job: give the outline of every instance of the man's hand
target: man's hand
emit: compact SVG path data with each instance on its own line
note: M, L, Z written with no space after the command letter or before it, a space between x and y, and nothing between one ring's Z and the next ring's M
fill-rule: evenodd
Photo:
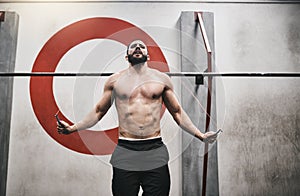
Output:
M75 125L71 126L67 123L63 121L59 121L58 123L57 121L57 130L59 134L63 134L67 135L72 133L76 131L75 129L74 131L74 126Z
M203 137L203 142L208 143L206 142L211 143L212 143L216 141L218 134L218 133L222 131L221 129L216 132L210 131L205 133Z

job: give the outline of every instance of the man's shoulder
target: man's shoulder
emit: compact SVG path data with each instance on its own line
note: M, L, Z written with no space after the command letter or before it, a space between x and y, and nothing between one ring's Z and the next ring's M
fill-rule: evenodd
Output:
M170 77L165 73L158 70L157 69L149 68L150 72L150 73L163 79L168 78Z
M113 73L108 79L111 80L115 80L122 76L125 72L127 70L121 70L121 71Z
M106 85L113 86L114 86L115 82L119 79L123 72L124 71L121 71L119 72L114 73L110 76L109 76L106 82Z
M172 83L170 77L165 73L155 69L151 69L151 71L152 73L150 74L154 74L151 76L155 76L158 80L164 84L169 87L172 87Z

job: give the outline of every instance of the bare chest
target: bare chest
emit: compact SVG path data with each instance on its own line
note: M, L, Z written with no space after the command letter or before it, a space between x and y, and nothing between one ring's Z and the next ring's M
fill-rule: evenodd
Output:
M132 99L140 98L149 99L158 99L161 97L164 90L164 86L165 86L161 81L149 78L143 77L137 78L139 77L126 77L116 83L115 90L115 97L121 100Z

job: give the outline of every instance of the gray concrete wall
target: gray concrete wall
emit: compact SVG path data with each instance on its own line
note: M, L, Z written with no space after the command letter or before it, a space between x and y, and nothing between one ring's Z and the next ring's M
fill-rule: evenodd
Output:
M246 71L300 71L300 6L296 4L197 3L193 2L186 3L106 3L0 3L0 10L15 11L21 16L20 25L16 71L30 71L37 54L48 39L55 33L64 27L76 21L87 18L102 16L119 18L130 22L142 28L155 26L159 31L146 30L164 50L167 59L172 67L171 72L180 70L180 58L172 53L180 50L180 35L173 31L177 26L181 11L206 11L214 13L215 51L215 62L217 71L231 72ZM242 79L225 78L217 80L216 104L217 108L218 126L224 130L218 141L219 195L297 195L299 191L299 123L300 83L299 79L286 78L262 79ZM32 110L30 99L28 78L20 78L14 80L14 91L10 145L7 196L24 195L110 195L110 166L104 161L98 161L107 158L82 155L64 148L47 135L38 122ZM181 191L181 165L177 164L180 157L177 151L170 164L172 179L171 196L184 195ZM65 59L68 69L64 69L63 64L59 71L78 71L73 66L82 61L90 49L84 46L82 51L74 49L73 54ZM68 88L56 90L57 99L63 97L67 99L72 87L67 81L61 82ZM164 127L170 138L174 138L172 124L166 122ZM72 110L66 110L71 107L61 100L60 106L68 116L72 116ZM198 110L187 111L189 115L199 112L199 118L204 115ZM194 188L202 185L191 182L190 186ZM194 91L194 84L192 80L188 85ZM199 159L196 155L190 159ZM167 29L170 33L161 32ZM98 61L92 61L98 65ZM67 100L68 104L73 100ZM169 148L177 145L173 144Z
M227 110L222 118L224 133L219 140L219 162L220 192L224 195L299 195L300 169L299 143L300 125L300 78L270 78L266 79L258 78L224 78L219 80L220 84L218 100L219 108L223 102ZM233 15L224 17L218 27L222 29L216 41L218 50L218 68L222 71L241 71L300 72L300 5L286 6L255 5L246 7L233 6L227 10ZM224 96L221 96L221 85L224 90Z
M10 134L11 111L12 107L13 78L4 77L0 77L0 140L0 196L6 196L6 189L8 161ZM14 72L17 42L18 24L18 14L11 12L6 12L4 16L4 21L0 22L0 72Z

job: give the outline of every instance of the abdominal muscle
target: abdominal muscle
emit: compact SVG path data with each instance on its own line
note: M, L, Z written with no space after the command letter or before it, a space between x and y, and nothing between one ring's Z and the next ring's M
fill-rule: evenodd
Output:
M161 104L156 101L151 100L150 103L140 102L138 100L133 103L129 104L122 104L121 102L118 108L119 120L119 136L127 138L140 139L145 139L160 136L160 118Z

